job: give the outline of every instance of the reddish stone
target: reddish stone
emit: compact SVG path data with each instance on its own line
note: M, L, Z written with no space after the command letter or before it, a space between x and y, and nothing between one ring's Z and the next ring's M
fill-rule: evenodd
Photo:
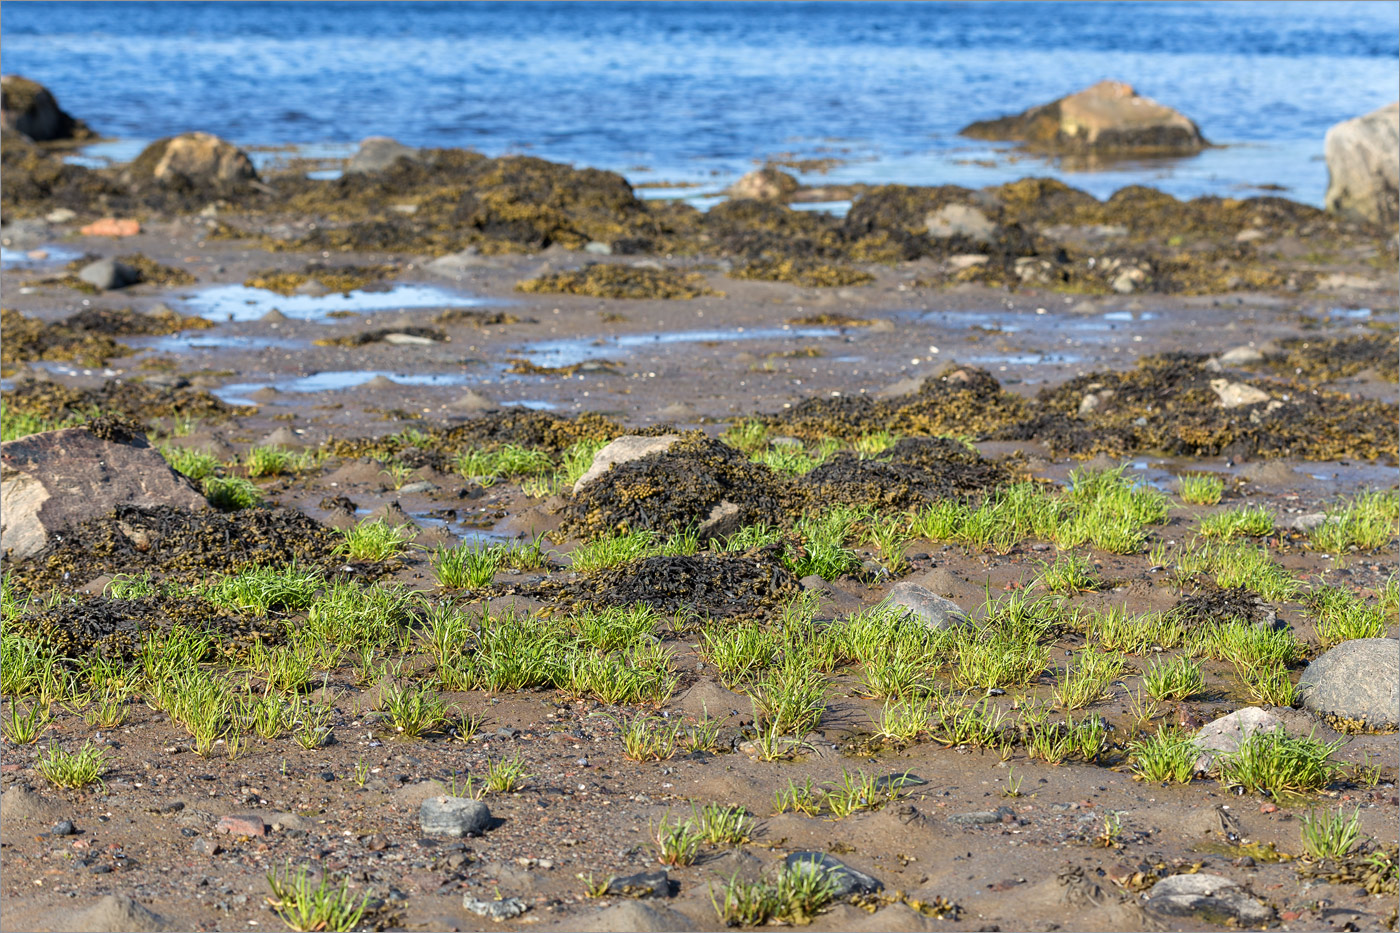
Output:
M1291 921L1299 919L1302 915L1302 911L1282 911L1279 915L1280 919L1284 921Z
M254 837L266 835L266 825L260 817L252 815L229 815L221 818L216 827L216 832L226 834Z
M1277 805L1271 802L1267 802L1260 806L1260 813L1275 813L1278 809Z
M81 235L123 237L136 235L140 233L140 224L136 220L107 217L86 225L80 229Z
M16 762L11 762L0 765L0 773L14 773L22 770L24 764Z

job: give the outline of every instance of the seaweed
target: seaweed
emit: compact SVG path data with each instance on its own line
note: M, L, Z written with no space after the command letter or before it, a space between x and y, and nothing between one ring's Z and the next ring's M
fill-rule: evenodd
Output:
M619 299L685 299L718 294L709 288L703 276L697 273L683 273L669 268L659 269L613 264L591 263L578 271L549 274L517 283L516 290L529 293L557 293Z
M138 655L149 635L167 632L177 626L196 633L213 635L224 650L236 645L250 645L253 641L275 642L281 639L281 626L250 616L230 616L203 599L150 596L130 600L99 597L79 597L48 608L29 611L6 623L6 635L31 638L55 656L74 660L87 656L129 661Z
M310 282L315 282L329 291L347 293L398 275L398 267L390 264L368 265L333 265L314 261L305 265L301 271L270 269L254 273L243 282L246 287L267 290L289 296L294 294Z
M74 416L87 416L94 412L117 414L132 419L167 418L185 421L200 420L223 421L238 415L252 414L256 408L228 405L206 391L185 388L175 389L113 379L93 388L76 388L45 381L24 380L3 395L5 408L12 412L32 415L49 421L60 422Z

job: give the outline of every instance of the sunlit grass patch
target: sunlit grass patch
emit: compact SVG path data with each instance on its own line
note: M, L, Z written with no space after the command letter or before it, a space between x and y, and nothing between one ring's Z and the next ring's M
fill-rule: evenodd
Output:
M1196 505L1214 505L1220 502L1225 486L1223 478L1213 474L1186 474L1178 477L1178 492L1183 501Z
M1325 789L1343 766L1330 757L1346 742L1320 743L1311 738L1295 737L1280 728L1271 732L1257 732L1247 738L1236 752L1223 754L1217 757L1216 764L1220 780L1228 788L1242 788L1249 793L1265 793L1278 797L1299 796Z
M202 482L202 492L213 507L226 512L236 511L257 506L263 501L262 491L254 484L244 477L207 475Z
M341 531L342 541L337 544L336 551L352 560L375 561L388 560L402 556L408 549L416 531L411 525L393 525L377 519L372 521L363 521Z
M1244 506L1240 508L1217 512L1201 519L1196 530L1203 537L1228 540L1238 537L1262 537L1272 534L1274 530L1273 514L1261 506Z
M1314 619L1318 636L1324 647L1329 648L1351 639L1384 637L1388 623L1394 619L1393 611L1388 614L1382 603L1370 604L1341 587L1319 586L1309 593L1304 602L1309 615Z
M1341 502L1334 509L1328 510L1326 520L1309 534L1310 543L1317 550L1333 554L1340 554L1352 549L1371 551L1384 547L1394 541L1400 529L1400 497L1393 493L1369 492Z

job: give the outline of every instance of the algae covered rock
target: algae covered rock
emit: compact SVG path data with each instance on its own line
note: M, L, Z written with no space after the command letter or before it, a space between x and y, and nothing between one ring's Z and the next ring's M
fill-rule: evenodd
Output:
M349 159L344 170L347 174L356 173L372 173L379 172L391 167L401 158L416 162L419 158L419 151L388 137L374 136L363 139L354 155Z
M1016 114L990 120L974 122L961 130L961 134L981 139L1020 141L1033 146L1067 153L1141 155L1189 155L1197 153L1208 145L1195 123L1178 111L1138 94L1132 86L1119 81L1103 81L1086 89Z
M61 109L51 92L40 84L18 75L0 75L0 125L6 131L16 131L35 141L90 138L96 135L81 120L77 120Z
M1395 225L1400 204L1400 101L1367 114L1333 125L1325 135L1324 150L1330 176L1324 204L1329 211L1353 216L1374 223Z
M1400 640L1385 638L1366 638L1346 641L1329 650L1310 663L1299 679L1298 692L1305 708L1327 718L1343 731L1389 731L1400 727Z
M184 477L174 471L141 434L112 422L104 432L102 424L43 432L0 444L0 545L12 559L22 559L40 552L56 532L110 511L118 505L165 506L194 509L207 507L206 500Z
M642 458L654 453L664 453L682 438L677 434L663 434L654 436L624 435L606 445L595 454L589 467L575 483L573 489L576 494L585 486L603 475L616 464L625 463Z
M243 188L259 179L249 155L232 144L212 134L201 132L193 132L158 140L146 147L128 167L125 174L130 181L138 185L153 183L161 187L200 190L206 189L225 190Z

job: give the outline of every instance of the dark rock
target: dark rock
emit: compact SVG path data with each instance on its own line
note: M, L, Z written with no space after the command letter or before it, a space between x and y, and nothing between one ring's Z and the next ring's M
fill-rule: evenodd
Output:
M120 289L139 282L141 277L139 272L135 268L112 259L101 259L84 266L77 274L79 279L99 289L106 291Z
M828 854L812 851L800 851L788 855L784 865L790 870L803 873L822 872L834 883L835 896L839 898L855 894L870 894L882 890L884 886L880 881L853 868Z
M611 879L606 888L607 895L635 898L662 897L672 897L674 884L665 869L651 872L644 872Z
M482 835L490 824L491 816L488 806L479 800L442 795L424 799L420 808L420 829L426 836L450 836L457 837Z
M0 125L6 131L16 131L36 141L45 141L74 138L88 138L95 135L82 121L74 118L60 108L51 92L38 83L17 75L4 75L0 80Z

